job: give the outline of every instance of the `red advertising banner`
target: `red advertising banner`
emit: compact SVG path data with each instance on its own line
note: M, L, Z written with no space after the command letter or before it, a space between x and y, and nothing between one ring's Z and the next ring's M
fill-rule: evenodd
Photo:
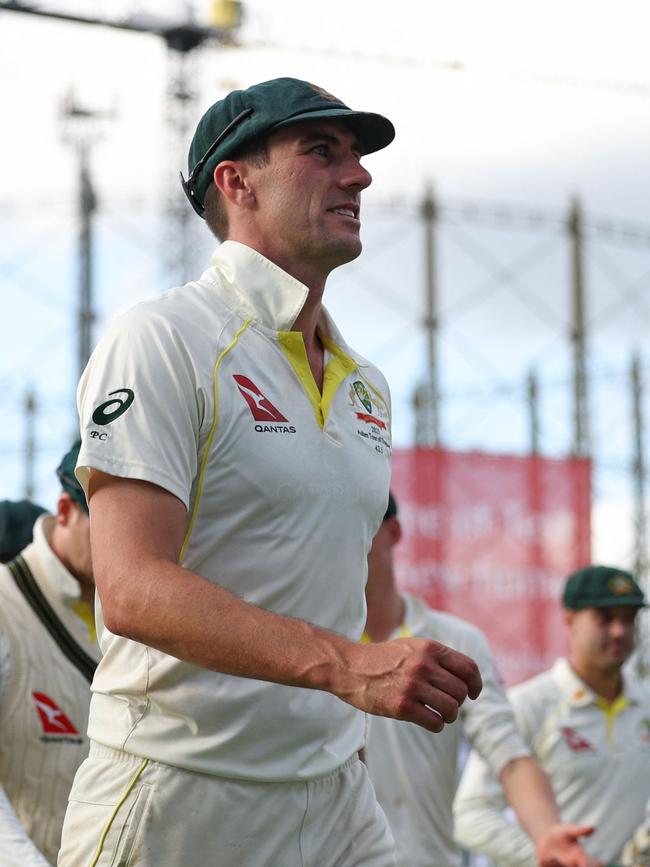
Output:
M396 450L393 455L392 487L398 501L403 537L396 550L397 568L401 588L423 597L432 608L448 611L477 625L487 636L503 682L509 687L549 667L557 656L567 652L567 640L560 601L566 575L590 562L590 461L582 458L558 459L453 452L440 449Z

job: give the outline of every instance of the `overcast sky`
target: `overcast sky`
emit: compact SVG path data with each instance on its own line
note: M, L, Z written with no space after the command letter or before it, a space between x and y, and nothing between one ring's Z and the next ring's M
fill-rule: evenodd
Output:
M386 113L398 128L395 144L365 161L374 177L363 216L365 252L358 262L334 276L326 300L348 340L385 369L394 392L396 444L412 443L411 394L424 369L424 346L418 324L422 317L422 229L416 212L426 184L432 183L443 212L439 230L442 386L448 396L443 425L449 447L525 451L527 418L518 386L533 363L545 385L542 402L546 450L557 456L570 449L568 251L565 229L548 219L565 217L571 196L580 196L588 221L622 225L650 237L650 61L647 49L650 15L646 2L521 2L382 2L333 0L319 7L292 0L249 0L238 47L205 46L191 58L197 115L228 90L284 74L316 81L354 107ZM61 99L71 88L85 107L108 116L96 123L91 162L99 204L96 232L96 337L116 312L167 287L163 248L173 249L173 235L164 227L165 199L184 165L165 124L165 93L170 65L160 38L55 22L0 11L0 94L3 122L0 169L0 287L2 302L0 370L6 422L0 435L0 497L20 497L24 483L22 403L27 386L35 387L41 409L37 423L37 497L50 506L57 490L51 472L71 437L74 424L76 269L76 156L60 114ZM624 468L630 454L629 397L623 377L632 349L643 350L649 315L650 246L610 235L590 241L587 264L594 435L600 462L595 548L605 554L629 550L629 481ZM191 7L196 21L206 21L209 3L135 2L93 2L93 16L166 15L180 21ZM457 213L464 202L488 214L498 207L513 219L473 222ZM89 3L51 0L40 7L88 14ZM208 262L211 243L207 235L196 245L197 273ZM547 218L531 226L521 221L532 210ZM612 542L612 521L624 519Z

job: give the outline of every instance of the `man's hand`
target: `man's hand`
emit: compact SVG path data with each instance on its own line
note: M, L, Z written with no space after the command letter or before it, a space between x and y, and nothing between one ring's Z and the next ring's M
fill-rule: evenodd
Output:
M450 723L456 720L460 706L468 696L473 700L481 693L482 681L476 662L465 655L435 641L417 638L404 638L375 644L353 645L346 656L348 665L345 683L339 688L335 687L331 690L345 701L360 709L372 714L413 722L433 732L442 731L445 722Z
M555 824L550 827L546 833L539 841L536 847L537 860L540 867L602 867L602 862L587 855L578 842L580 837L587 836L593 833L594 827L585 825Z

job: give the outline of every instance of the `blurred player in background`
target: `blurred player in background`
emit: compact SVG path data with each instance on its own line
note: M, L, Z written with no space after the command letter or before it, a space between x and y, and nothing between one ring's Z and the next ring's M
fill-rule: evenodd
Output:
M650 798L646 806L646 814L645 819L641 826L636 830L631 840L627 842L623 849L621 860L623 867L650 867Z
M200 121L191 146L186 194L222 243L202 277L124 315L100 342L80 383L79 402L83 443L77 471L90 496L93 556L103 619L98 626L104 655L92 688L90 757L76 776L64 829L60 867L115 863L153 867L280 867L394 864L392 840L357 751L363 746L364 711L402 716L434 731L455 718L464 699L481 691L476 665L460 653L417 639L362 648L366 557L387 502L390 467L390 410L387 384L379 371L349 348L321 304L328 273L360 255L360 194L372 181L360 157L389 145L395 130L381 115L353 111L330 93L307 82L283 77L232 93L211 107Z
M4 500L0 501L0 562L5 563L14 558L25 547L32 541L34 524L37 518L47 510L42 507L26 499L18 501Z
M504 787L510 803L531 836L539 864L580 864L586 860L577 840L589 828L561 825L549 782L517 731L511 707L497 677L486 640L476 627L450 614L431 610L422 599L398 591L394 567L394 549L402 537L396 501L392 493L384 519L375 537L368 557L367 622L363 640L379 642L403 636L433 639L468 654L478 663L484 685L479 699L462 705L458 722L435 735L404 722L380 717L370 717L365 757L374 787L396 840L399 867L459 867L462 857L454 838L452 807L457 780L458 758L461 734L477 749Z
M73 473L80 445L76 443L63 459L57 471L62 487L54 515L43 514L33 523L34 506L28 503L19 511L26 522L20 527L14 510L11 521L11 542L2 548L12 547L16 538L34 539L0 571L0 864L4 867L39 867L56 862L68 793L76 770L88 751L86 732L90 695L89 683L99 655L95 640L92 608L94 592L90 554L89 518L83 493Z
M635 645L635 620L646 599L631 573L606 566L591 566L571 575L564 588L563 602L570 641L569 659L560 658L549 670L509 690L519 731L550 778L563 821L586 820L597 828L584 845L589 854L602 864L620 861L622 848L643 821L645 804L650 796L650 693L647 686L622 670ZM503 791L482 758L470 755L455 803L456 833L462 845L487 855L501 865L534 865L534 850L520 828L505 817Z

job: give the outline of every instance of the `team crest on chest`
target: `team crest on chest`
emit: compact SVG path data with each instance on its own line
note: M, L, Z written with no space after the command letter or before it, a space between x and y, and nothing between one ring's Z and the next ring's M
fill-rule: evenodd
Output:
M358 379L351 384L349 392L349 402L354 411L357 425L357 433L360 437L373 443L376 451L382 455L385 451L390 453L389 429L389 416L388 409L384 400L371 390L362 380Z

